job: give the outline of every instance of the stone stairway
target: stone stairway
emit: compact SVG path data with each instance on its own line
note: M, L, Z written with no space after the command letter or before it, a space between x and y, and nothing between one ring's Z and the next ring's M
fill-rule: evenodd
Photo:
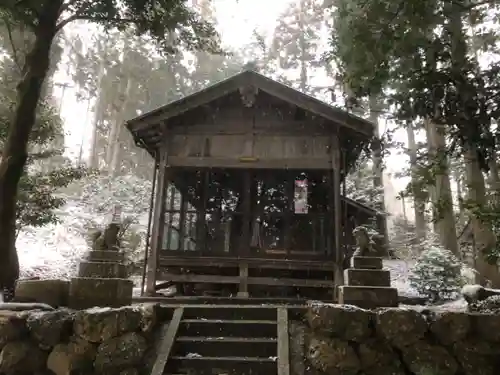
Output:
M379 307L394 307L398 306L398 297L397 288L391 288L390 271L383 269L382 258L378 257L353 257L351 260L351 267L345 270L345 275L346 285L339 288L339 304L346 304L355 305L362 308L371 309Z
M261 305L187 305L176 309L151 375L208 374L212 375L233 374L289 375L288 342L288 308L283 306L277 307Z

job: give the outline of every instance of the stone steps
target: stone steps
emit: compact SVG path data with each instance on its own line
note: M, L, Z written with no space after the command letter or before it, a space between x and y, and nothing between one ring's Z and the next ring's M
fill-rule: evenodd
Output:
M354 305L369 309L381 307L394 307L398 306L398 296L397 289L391 287L390 272L382 269L383 265L382 258L376 257L353 257L351 260L351 268L345 270L346 285L339 287L339 303Z
M163 369L163 374L245 374L290 375L288 366L283 366L282 360L288 361L288 358L278 359L278 354L281 350L288 353L288 319L284 320L278 311L284 307L222 305L186 305L182 308L182 315L179 319L172 345ZM282 332L286 332L285 348L282 347L284 337Z

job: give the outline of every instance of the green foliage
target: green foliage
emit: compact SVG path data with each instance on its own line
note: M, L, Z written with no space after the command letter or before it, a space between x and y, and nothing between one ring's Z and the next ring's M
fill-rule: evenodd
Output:
M375 172L372 164L367 156L368 155L362 155L353 169L352 173L349 174L346 179L346 196L361 203L378 210L382 209L382 204L384 196L384 191L383 187L379 187L374 185Z
M64 198L56 194L56 191L69 185L73 181L81 178L87 174L86 168L63 167L48 173L44 172L25 173L20 182L17 205L17 213L18 227L27 225L37 227L59 222L56 210L62 207L67 202Z
M110 30L106 33L97 33L91 43L86 45L80 39L67 37L65 41L70 51L71 73L82 98L96 99L94 105L95 117L93 121L95 144L92 149L91 166L94 168L107 169L122 175L133 173L142 178L151 179L152 170L150 156L136 146L127 131L120 125L117 139L119 143L119 166L111 166L110 149L114 149L116 140L109 137L116 124L171 102L223 79L239 70L241 66L238 56L227 54L212 54L212 49L186 54L184 46L165 56L158 54L151 39L143 35L137 37L131 28L126 30Z
M321 39L321 28L324 22L325 18L324 12L325 8L321 1L315 0L300 0L289 5L289 7L281 14L274 32L272 41L269 52L269 57L276 61L276 65L280 68L286 71L290 71L295 70L299 72L298 78L291 80L287 83L297 88L301 91L310 94L316 94L320 89L312 86L310 80L311 70L322 66L323 64L318 55Z
M7 0L0 5L0 13L26 26L35 28L39 21L39 17L51 2L55 2L54 6L58 7L59 13L63 15L56 29L61 29L72 21L82 20L102 25L106 30L117 29L122 31L131 28L139 35L144 35L150 38L165 52L169 54L177 51L181 48L194 49L207 49L218 51L217 34L211 24L204 21L189 6L186 0L105 0L101 1L87 0L74 0L70 1L56 0L27 0L23 1Z
M482 247L483 254L486 261L490 264L496 264L500 258L500 201L498 192L492 192L489 196L489 198L486 205L481 205L471 200L466 200L463 202L464 208L468 210L482 225L491 229L496 239L497 239L493 245Z
M393 252L398 258L406 260L415 259L421 251L417 237L416 230L414 223L400 215L392 217L392 224L393 228L391 234L390 245L393 250Z
M415 265L412 269L409 277L410 285L420 294L426 296L433 302L441 300L446 300L455 297L458 292L465 282L461 274L462 266L461 262L454 256L452 252L436 246L432 246L420 254Z
M491 120L499 117L499 108L496 100L500 67L497 62L490 62L485 66L479 67L475 56L471 55L466 27L473 27L476 49L485 52L496 51L491 42L493 35L489 32L483 32L488 19L487 14L498 15L497 0L472 4L460 1L452 2L437 0L383 2L379 0L342 0L337 3L332 41L332 52L330 57L335 60L340 72L340 78L349 89L349 94L358 98L384 93L396 110L398 118L404 120L431 118L435 124L446 124L451 140L450 151L462 146L472 145L477 151L481 168L487 169L487 164L495 149L497 141L490 128ZM469 16L469 26L463 22L464 16ZM388 92L388 88L396 88L396 92Z
M138 220L140 216L145 214L149 211L150 197L152 186L151 182L132 175L113 177L103 173L93 173L76 182L66 190L67 194L80 201L86 207L88 212L92 212L100 216L109 214L114 207L120 207L123 215L133 219L134 223Z

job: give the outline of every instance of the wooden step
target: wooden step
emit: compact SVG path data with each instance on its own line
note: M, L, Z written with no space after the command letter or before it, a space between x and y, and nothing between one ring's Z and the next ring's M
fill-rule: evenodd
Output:
M249 311L237 312L238 313L223 311L216 310L219 309L229 310L235 308L252 309L263 308L267 311L258 311L253 317L251 315L246 319L251 320L265 319L263 320L275 320L278 308L283 307L283 305L266 304L262 305L251 305L247 304L237 305L229 304L225 305L195 304L190 304L186 305L180 304L167 304L161 303L161 310L165 320L169 319L176 308L183 307L185 311L184 316L186 316L186 309L201 309L203 310L216 308L218 309L208 312L203 317L201 312L191 311L187 312L190 316L190 319L202 318L213 319L224 319L224 315L229 320L237 320L238 315L247 313ZM301 320L306 312L308 306L305 304L288 304L286 306L288 313L292 320ZM213 317L213 315L220 313L220 315ZM334 303L333 301L325 302L326 303Z
M198 336L190 337L183 336L176 339L173 350L173 356L185 356L190 353L195 353L205 357L216 357L222 355L229 357L252 357L269 358L277 355L277 338L237 337L202 337Z
M187 336L191 337L195 336L210 337L254 337L256 336L268 338L277 338L277 321L267 320L225 320L203 319L183 319L180 324L180 325L177 337L182 336Z
M233 305L229 306L225 305L194 305L192 306L186 306L184 310L184 319L211 319L234 320L272 320L276 321L277 317L277 309L275 308L259 305Z
M188 356L171 356L167 365L167 373L185 373L186 370L194 370L198 374L217 374L217 370L221 374L240 374L238 375L248 374L277 375L277 363L276 358L233 357L205 357L190 355Z

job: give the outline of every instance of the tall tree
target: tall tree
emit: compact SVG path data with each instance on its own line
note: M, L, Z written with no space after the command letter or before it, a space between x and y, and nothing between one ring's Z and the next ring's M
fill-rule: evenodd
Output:
M362 95L391 81L405 82L406 90L391 95L397 108L397 115L401 120L416 119L429 121L434 128L445 129L436 132L440 138L432 144L438 148L446 146L448 154L459 149L465 156L468 167L467 180L469 194L476 208L469 211L474 224L474 237L478 247L477 258L478 270L484 280L488 279L495 285L500 285L496 260L487 257L494 249L491 233L491 224L482 219L479 213L484 206L484 179L480 169L487 169L495 142L491 127L491 119L499 116L495 98L498 93L498 66L491 64L487 69L479 69L470 56L463 21L464 16L474 12L484 20L488 5L495 6L497 1L478 2L429 0L411 3L401 1L391 2L342 0L338 18L343 20L344 36L350 35L352 49L343 51L342 58L346 64L351 63L349 79L357 94ZM450 137L450 143L442 142L445 135ZM443 166L443 158L438 158L438 165Z
M163 105L184 95L189 92L191 79L188 68L182 64L184 55L181 51L165 56L159 56L147 39L135 36L130 32L111 32L106 35L98 35L83 48L78 46L79 42L73 42L74 46L71 50L72 71L75 84L84 97L90 98L94 103L94 112L91 156L90 165L96 168L105 169L115 175L132 173L144 178L150 178L151 172L149 166L147 153L142 149L135 147L132 138L120 126L124 120L135 117L139 113L145 112Z
M57 112L51 102L51 96L46 93L37 108L36 121L29 140L29 156L26 169L21 177L17 204L16 225L17 233L26 226L39 227L58 220L54 210L60 208L66 201L56 193L58 189L64 187L85 174L85 170L81 168L74 168L68 160L62 156L64 151L64 135L62 123ZM17 64L12 58L12 50L8 51L0 62L0 148L4 145L7 138L8 130L11 125L10 121L15 107L16 85L20 78L20 74ZM17 51L17 56L22 56L24 49L20 47ZM50 168L47 168L47 160L51 161Z
M23 77L19 84L15 111L6 142L3 149L0 167L0 237L2 241L0 245L0 286L12 289L19 273L17 253L15 248L16 214L16 201L18 186L27 158L28 141L35 122L35 115L44 83L50 67L50 52L57 34L69 23L78 20L84 20L102 25L108 29L112 28L125 29L132 26L138 34L147 34L167 52L172 52L177 47L185 46L189 48L215 48L213 40L216 33L212 26L199 18L196 13L189 9L186 1L181 0L167 1L127 0L123 1L111 0L96 2L92 0L29 0L25 1L5 0L0 3L0 14L9 25L25 27L33 33L33 44L23 64Z
M415 137L415 130L414 125L411 121L405 125L406 128L408 144L408 153L410 161L410 172L411 180L410 191L414 201L415 227L415 233L416 237L419 241L423 241L426 236L425 204L428 198L425 189L418 188L418 146Z
M240 57L237 53L217 54L212 54L206 51L195 51L192 63L192 71L189 75L190 91L196 91L218 82L239 72L241 68L242 63L239 58ZM217 24L217 20L215 14L214 3L210 0L194 0L193 5L198 8L202 18L213 24Z
M324 23L324 7L322 1L314 0L298 0L291 3L287 9L281 14L274 32L270 51L272 58L276 60L279 67L289 73L292 71L298 71L298 77L289 81L293 86L305 93L314 94L318 92L321 88L313 87L310 79L314 69L318 69L321 65L320 53L319 49L321 38L321 30Z

